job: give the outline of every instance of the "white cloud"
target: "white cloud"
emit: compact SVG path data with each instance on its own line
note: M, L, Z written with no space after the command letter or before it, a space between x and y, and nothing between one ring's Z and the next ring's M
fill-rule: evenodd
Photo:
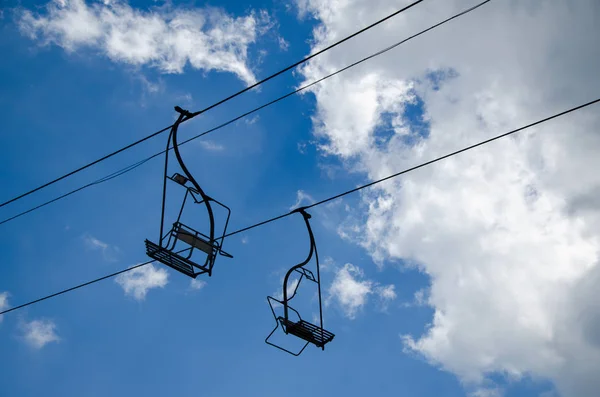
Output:
M297 144L297 148L300 153L302 154L306 154L306 150L308 145L306 142L298 142Z
M414 301L415 305L419 306L423 306L427 304L427 296L426 298L427 291L424 289L420 289L415 292L414 297Z
M91 250L97 250L101 252L104 259L109 262L113 262L116 261L116 256L120 251L119 247L109 245L109 244L102 241L93 236L85 234L82 238L86 247Z
M358 267L348 263L339 269L329 290L329 295L328 302L334 300L338 302L347 317L351 319L355 318L357 311L365 305L368 299L368 295L372 293L373 283L368 280L362 281L358 279L365 277L363 271Z
M136 268L128 272L120 274L115 280L123 289L126 295L132 296L139 301L144 300L148 291L153 288L163 288L168 282L168 274L166 270L162 268L156 268L152 263L144 266Z
M41 320L35 320L23 324L24 340L31 346L37 349L40 349L49 343L61 341L56 332L56 324L51 320L43 319Z
M333 270L335 267L335 262L333 258L329 256L326 256L320 263L320 271L323 272L327 272Z
M205 281L196 279L191 279L190 282L190 287L193 291L194 290L198 291L205 287L205 286L207 283Z
M147 65L154 67L165 73L182 73L188 63L195 69L232 72L249 85L256 80L248 65L248 46L255 42L257 37L272 26L265 12L253 12L243 17L232 17L219 9L206 7L201 9L175 8L169 4L146 11L134 8L122 1L96 2L88 4L82 0L57 0L47 4L45 14L35 14L28 10L21 11L19 24L22 32L33 39L40 39L43 44L56 44L70 53L84 47L99 51L115 62L124 63L136 66Z
M0 293L0 312L8 309L10 306L8 302L9 293L7 292L4 292ZM0 315L0 323L1 323L3 319L3 315Z
M297 193L297 197L296 202L288 209L293 210L302 206L305 204L313 204L315 201L313 197L307 193L306 193L302 190L298 190Z
M83 238L85 243L88 248L93 249L105 250L109 247L108 244L101 241L94 237L89 235L85 235Z
M138 77L138 79L142 86L144 91L144 95L149 94L153 94L160 93L164 91L164 86L162 81L158 80L157 82L153 82L143 75L141 73Z
M288 297L292 296L298 287L298 286L300 279L298 278L296 278L289 281L288 280L287 291L287 295Z
M289 42L286 41L283 37L279 36L278 38L278 42L279 46L282 51L287 51L289 48Z
M348 263L337 270L333 281L329 289L329 295L325 303L337 302L347 318L354 319L359 311L365 306L368 301L368 296L375 293L386 303L396 298L395 285L380 286L375 282L370 280L366 280L362 269L355 265Z
M472 393L470 393L470 397L502 397L504 392L500 389L496 388L482 388L477 390Z
M386 301L390 301L396 299L397 296L395 290L395 285L388 285L386 286L381 286L376 288L375 291L382 300Z
M403 260L431 278L426 301L434 310L431 326L406 341L407 345L438 366L457 375L469 387L485 386L489 374L496 373L515 379L526 376L551 380L564 397L593 397L600 388L600 292L591 286L600 282L600 199L600 173L596 172L600 150L600 114L597 107L549 123L385 183L361 196L366 212L347 223L359 229L340 230L347 236L363 236L359 242L379 261ZM317 103L313 129L323 148L347 161L371 181L595 98L600 91L600 50L596 38L600 36L598 1L529 1L521 2L494 1L454 23L441 28L372 61L326 81L313 90ZM389 45L476 3L468 0L432 0L340 47L317 57L302 72L309 82L375 51L373 44ZM314 16L322 23L314 29L313 51L398 8L398 2L358 0L332 3L324 0L299 0L301 12ZM419 100L423 103L424 119L419 119ZM366 292L354 299L358 307Z
M423 307L428 305L428 290L424 288L421 288L414 293L412 301L404 302L400 305L405 308L418 307Z
M182 103L191 106L193 103L194 102L193 97L191 93L187 93L179 95L175 98L178 103Z
M211 151L220 151L224 150L224 146L223 146L212 141L204 140L200 141L197 142L206 150Z
M258 115L256 115L252 117L248 117L244 119L244 122L248 125L253 125L259 121L260 120L260 116Z
M291 296L292 296L298 287L298 285L300 281L299 277L297 278L288 279L288 282L286 287L288 300ZM279 290L272 294L277 300L283 300L283 292L280 288ZM284 283L283 282L283 278L281 278L280 284Z

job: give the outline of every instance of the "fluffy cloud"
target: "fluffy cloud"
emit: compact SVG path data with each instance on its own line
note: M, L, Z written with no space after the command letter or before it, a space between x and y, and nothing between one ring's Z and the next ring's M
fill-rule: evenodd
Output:
M3 292L1 293L0 294L0 312L5 310L9 308L10 307L8 301L9 293L7 292ZM0 322L2 322L3 318L2 314L1 316L0 314Z
M381 286L376 288L376 292L380 297L383 301L390 301L396 299L397 296L395 290L395 286L393 285L389 285L385 286Z
M288 298L289 298L294 295L294 293L297 289L300 281L299 277L295 277L295 273L288 281L286 288L286 290ZM283 292L280 288L272 294L277 300L283 300ZM280 286L283 282L283 276L280 281ZM279 306L279 304L275 302L275 306Z
M44 319L42 320L36 320L23 324L24 339L29 345L37 349L40 349L50 342L58 342L60 339L56 333L56 324L50 320Z
M196 279L192 279L191 281L190 279L190 289L198 291L202 289L207 284L205 281Z
M105 243L90 235L85 235L83 238L85 243L88 248L93 249L105 250L109 247L107 243Z
M314 199L311 195L307 193L302 190L298 190L297 192L297 196L296 201L289 209L290 211L300 207L304 205L309 205L315 203Z
M481 388L483 389L479 389L474 392L470 394L470 397L501 397L503 394L502 390L497 388L491 389L485 389Z
M136 268L128 272L120 274L115 280L123 289L126 295L132 296L139 301L144 300L148 291L153 288L163 288L168 282L168 274L166 270L162 268L156 268L152 263L144 266Z
M395 285L379 286L376 282L366 279L363 270L355 265L348 263L337 270L333 281L329 289L329 294L326 303L336 302L340 307L347 318L354 319L359 311L365 306L368 301L369 295L376 294L380 297L382 301L388 302L396 298Z
M600 112L592 108L463 154L376 187L362 196L366 212L342 232L345 236L362 235L360 242L377 261L400 260L431 277L426 302L435 310L431 324L421 335L405 336L405 345L483 393L497 389L485 387L487 374L498 373L515 380L528 375L553 381L562 396L595 397L600 386L597 374L600 370L600 295L598 291L600 236L600 173L596 172L600 150ZM600 9L597 1L535 0L519 2L494 1L465 17L314 88L318 108L313 116L314 132L327 152L336 154L354 170L362 170L368 179L377 179L597 97L600 92L600 50L596 38L600 36ZM474 4L466 0L431 0L344 46L320 56L302 70L308 82L359 59L374 50L373 43L392 44ZM313 15L320 23L314 30L315 50L402 6L391 0L330 2L323 0L301 0L301 13ZM349 307L359 307L370 286L358 282L355 294L345 296ZM353 272L347 268L341 280L350 280Z
M43 44L55 44L70 52L83 48L89 48L99 51L114 61L136 66L150 65L166 73L181 73L188 62L195 69L223 71L234 73L248 85L256 80L247 63L248 46L255 42L258 36L271 27L267 13L251 13L247 16L233 17L218 9L212 8L193 9L175 8L167 5L146 11L136 9L121 1L109 1L88 4L82 0L56 0L47 4L45 14L35 14L28 10L22 10L20 17L20 30L33 39L39 38Z
M120 252L119 248L110 245L100 240L95 237L88 234L85 234L82 238L85 245L88 249L93 250L100 251L104 259L109 262L114 262L116 259L116 255Z
M222 151L226 148L222 145L208 140L203 140L198 142L203 149L210 151L217 152Z
M287 51L289 48L289 42L288 42L282 37L278 37L278 42L279 46L282 51Z

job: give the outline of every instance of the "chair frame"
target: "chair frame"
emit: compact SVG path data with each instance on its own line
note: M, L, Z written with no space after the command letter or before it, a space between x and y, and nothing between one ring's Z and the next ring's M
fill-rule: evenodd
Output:
M168 139L165 155L160 232L158 245L146 239L146 247L148 256L159 261L164 264L193 278L206 272L211 277L216 256L221 255L231 258L233 257L222 249L231 213L230 208L206 194L191 174L183 161L179 149L177 137L178 128L181 123L191 117L191 113L178 107L174 108L180 115L171 128ZM187 189L179 211L177 219L173 224L172 228L165 233L164 227L167 185L169 180L174 182ZM206 209L209 220L209 233L205 234L181 223L181 215L190 197L194 204L203 204ZM227 211L227 215L222 235L215 238L215 219L212 204L219 205ZM178 163L184 175L176 173L168 177L169 154L171 144ZM207 253L203 266L190 260L195 248ZM177 252L174 251L178 240L187 243L189 247ZM174 265L174 261L178 263L183 263L191 268L184 269ZM185 256L179 254L188 252ZM192 269L197 267L198 271Z
M293 211L300 213L303 217L309 235L310 243L310 249L306 259L288 270L283 281L283 299L279 300L271 296L266 297L276 322L276 326L266 338L265 342L270 345L295 356L299 356L304 351L308 344L312 343L324 350L326 344L332 340L335 335L323 328L323 318L319 259L314 235L309 220L312 216L306 212L304 208L299 208ZM302 319L299 312L290 306L288 302L294 298L303 279L317 283L319 310L319 326L309 323ZM299 351L294 352L287 349L270 341L271 337L279 327L280 325L285 334L291 334L307 341ZM288 289L287 287L290 276L295 272L299 273L300 277L290 297L288 295ZM315 278L314 273L305 267L311 260L315 256L317 278ZM278 317L272 304L276 302L282 305L284 314ZM290 320L290 310L294 312L299 319L296 323Z

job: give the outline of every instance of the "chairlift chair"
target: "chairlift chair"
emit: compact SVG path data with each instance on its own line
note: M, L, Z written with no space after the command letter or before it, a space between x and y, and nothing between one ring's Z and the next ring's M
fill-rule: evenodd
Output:
M264 341L268 344L293 355L299 356L310 343L323 350L326 344L333 340L334 334L328 331L323 328L323 322L319 260L314 236L309 221L311 215L306 212L304 208L300 208L294 211L299 213L303 216L308 232L310 240L310 250L306 259L297 265L289 269L284 278L283 285L283 299L279 300L271 296L266 297L276 322L276 326L267 337ZM294 298L303 279L313 282L317 284L320 321L318 326L303 319L298 311L289 305L290 300ZM287 349L270 341L271 337L280 326L285 334L290 334L299 338L306 342L299 352L294 352ZM288 282L290 277L294 272L300 275L298 281L292 293L288 297ZM316 265L316 278L313 272L305 267L311 260L314 254ZM283 306L283 316L277 316L273 304L276 303ZM294 313L295 320L290 317L290 311Z
M230 209L226 206L213 198L206 195L185 165L180 155L177 138L179 124L191 117L191 113L178 107L174 108L180 115L171 128L165 154L165 160L162 205L160 232L158 245L146 238L145 242L147 255L152 258L190 277L195 278L199 275L206 273L211 276L216 257L220 255L231 258L233 257L222 249L230 216ZM169 181L185 188L186 190L177 218L170 230L164 233L166 193ZM207 235L181 222L183 211L186 204L199 204L205 207L208 215L209 225ZM227 214L222 236L215 237L215 219L212 204L218 205L226 210ZM171 143L178 163L184 175L178 173L168 176L169 151ZM205 255L204 262L197 260L195 255L198 250Z

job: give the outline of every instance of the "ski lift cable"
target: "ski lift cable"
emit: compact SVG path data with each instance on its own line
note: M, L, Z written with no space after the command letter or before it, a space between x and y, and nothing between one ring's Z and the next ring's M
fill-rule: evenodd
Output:
M157 154L122 169L106 176L95 181L82 186L69 192L36 206L10 217L0 221L0 225L8 222L27 214L42 208L48 205L58 201L78 192L88 188L105 182L111 180L131 171L144 164L153 158L159 156Z
M0 311L0 315L14 311L43 301L75 290L79 289L106 279L111 278L130 271L147 265L155 261L148 261L143 263L142 263L120 271L112 273L96 279L75 286L43 297L8 309L1 312Z
M459 154L487 144L500 139L541 124L593 105L600 102L600 98L588 102L534 122L510 131L450 153L399 172L333 196L314 203L302 208L307 209L315 207L340 198L350 194L375 185L399 176ZM121 274L148 264L156 262L152 260L123 270L67 289L0 312L0 315L8 313L57 296ZM235 231L223 236L229 237L264 225L289 216L296 213L298 209Z
M463 148L412 167L385 177L357 187L336 195L303 207L305 209L309 209L340 198L347 195L367 188L402 175L416 170L459 154L473 149L535 126L576 111L600 102L600 98L553 115L529 124L480 142ZM275 221L291 215L293 213L290 212L235 231L223 236L229 237Z
M326 47L309 55L298 61L239 91L201 110L192 113L187 120L204 113L219 106L244 93L251 90L276 77L307 62L308 61L361 34L415 6L425 0L418 0L361 29ZM163 133L173 127L170 125L143 138L74 170L15 197L4 202L0 203L0 208L56 183L99 163L120 153Z
M251 110L212 128L181 142L180 146L223 128L250 115L279 102L291 96L306 90L321 82L337 75L360 64L383 54L405 43L438 27L475 10L493 0L486 0L480 3L431 26L417 33L391 45L345 67L318 79L284 95ZM27 210L13 216L0 221L0 225L8 222L39 209L87 188L114 178L108 176L98 181L88 184ZM111 175L118 174L118 176L133 170L145 163L165 153L165 149L163 151L156 153Z

